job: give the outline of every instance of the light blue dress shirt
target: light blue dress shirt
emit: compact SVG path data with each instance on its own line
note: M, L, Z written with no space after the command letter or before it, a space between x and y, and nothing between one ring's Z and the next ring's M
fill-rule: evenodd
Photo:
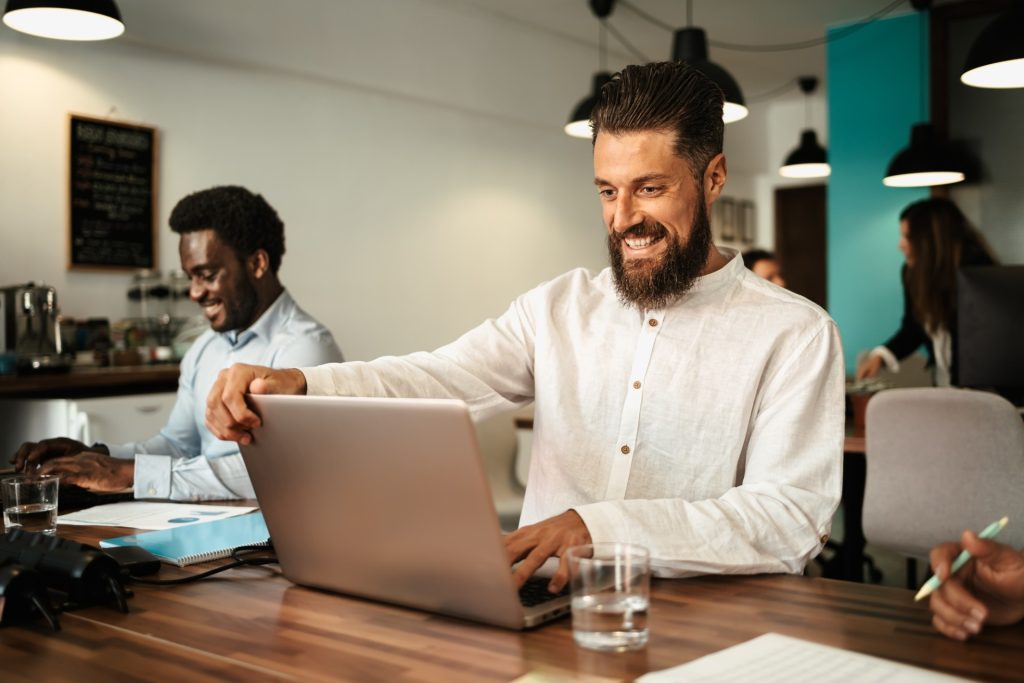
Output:
M342 354L329 330L301 309L285 290L252 326L245 330L220 333L208 330L197 339L182 359L176 401L167 424L157 436L141 442L108 446L111 455L120 458L135 458L134 497L180 500L198 500L251 498L255 496L236 443L217 439L208 432L204 423L207 396L220 370L239 362L279 368L302 367L342 361Z

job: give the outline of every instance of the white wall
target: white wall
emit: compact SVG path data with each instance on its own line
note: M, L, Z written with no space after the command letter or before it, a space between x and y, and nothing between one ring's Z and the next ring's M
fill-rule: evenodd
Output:
M245 13L203 0L176 0L189 11L168 12L164 3L122 0L128 33L116 41L78 44L34 38L0 28L0 285L39 279L57 287L63 312L71 317L124 317L127 274L66 271L66 180L68 111L153 125L159 130L158 204L159 268L177 268L176 236L165 225L173 204L187 193L218 184L241 184L264 194L286 222L287 247L281 279L305 308L329 326L351 360L429 348L445 343L484 318L500 314L515 295L574 266L602 268L606 260L598 202L593 188L590 145L560 132L566 115L588 89L596 57L594 47L456 0L302 0L313 15L301 23L274 0L250 0ZM777 125L770 103L726 130L731 176L727 195L757 200L762 243L771 246L770 185L780 182L773 170L797 138L799 124L774 144L768 127ZM619 69L627 58L612 53L608 66Z
M0 178L0 284L39 279L57 287L63 311L70 316L124 316L127 275L66 271L66 145L68 112L118 118L157 126L160 136L158 192L159 264L162 269L177 268L176 236L165 226L170 209L183 194L217 184L239 183L264 194L286 222L287 248L281 278L304 307L330 327L351 359L438 346L488 316L500 314L516 294L573 266L602 267L605 259L600 213L593 187L589 145L561 133L562 120L589 84L591 53L586 48L484 15L437 17L446 7L411 1L404 9L425 14L419 26L439 48L432 53L390 37L393 62L359 61L364 80L381 75L374 88L335 79L193 58L122 41L82 45L43 40L0 29ZM449 79L445 68L457 43L444 26L453 23L470 39L460 60L483 74L492 66L498 76L509 75L508 64L521 56L524 69L517 79ZM393 30L386 6L355 2L350 9L364 12L358 30ZM407 64L419 94L393 75L395 62ZM561 101L552 104L552 89L561 87Z

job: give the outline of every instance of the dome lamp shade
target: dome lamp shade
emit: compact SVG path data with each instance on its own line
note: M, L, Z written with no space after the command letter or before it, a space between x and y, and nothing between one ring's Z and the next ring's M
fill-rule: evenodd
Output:
M913 126L910 145L897 153L888 166L883 183L891 187L922 187L957 183L965 179L964 167L953 148L947 143L940 140L930 124L922 123Z
M11 28L34 36L73 41L91 41L111 39L121 35L126 29L114 0L8 0L2 21Z

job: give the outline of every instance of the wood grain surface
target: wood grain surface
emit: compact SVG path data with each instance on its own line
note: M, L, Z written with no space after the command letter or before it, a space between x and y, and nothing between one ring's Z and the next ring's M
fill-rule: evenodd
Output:
M794 576L711 577L654 581L650 616L651 640L644 652L605 655L575 647L568 617L523 634L398 607L295 587L272 566L237 569L193 584L162 586L135 585L128 615L100 605L61 615L62 631L49 633L41 623L0 628L0 678L4 683L54 681L509 681L534 670L576 679L629 680L648 671L671 667L771 631L974 679L1019 682L1024 676L1024 626L989 629L971 643L954 642L933 631L926 605L914 603L908 590ZM126 530L61 527L61 534L94 544L100 537L120 535ZM217 565L212 563L181 569L164 566L159 576L169 578Z

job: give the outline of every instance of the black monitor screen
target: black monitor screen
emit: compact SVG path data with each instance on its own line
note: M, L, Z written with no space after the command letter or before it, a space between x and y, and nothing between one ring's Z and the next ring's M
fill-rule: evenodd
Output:
M957 292L959 385L967 387L994 388L1018 404L1024 397L1024 265L963 268L958 275Z

